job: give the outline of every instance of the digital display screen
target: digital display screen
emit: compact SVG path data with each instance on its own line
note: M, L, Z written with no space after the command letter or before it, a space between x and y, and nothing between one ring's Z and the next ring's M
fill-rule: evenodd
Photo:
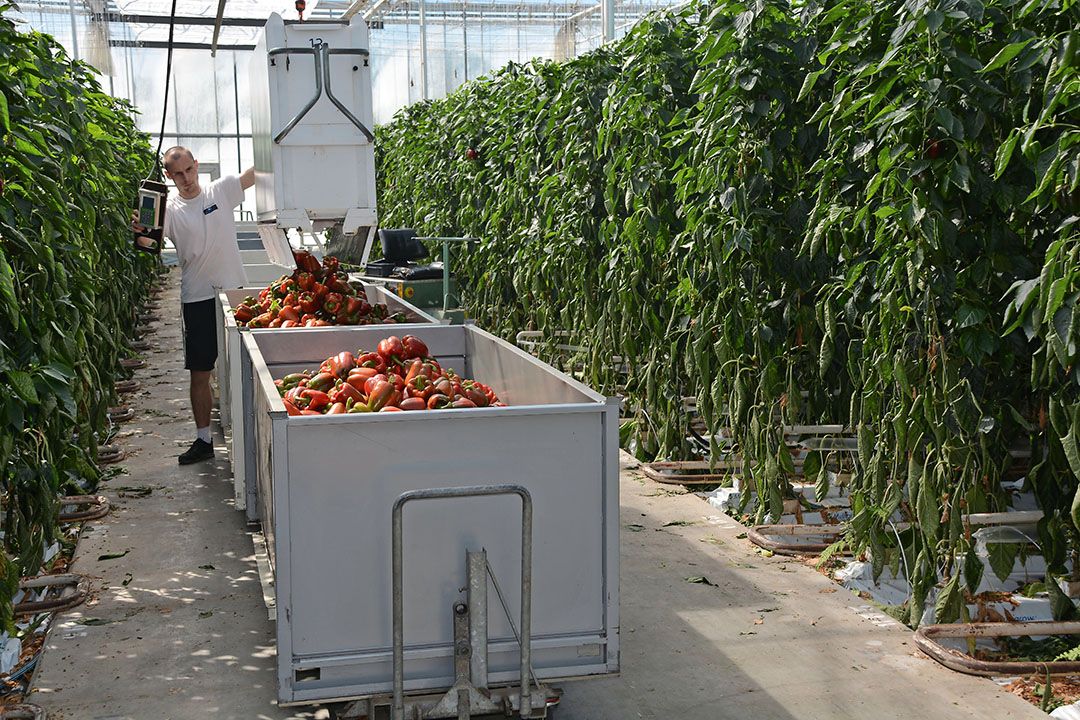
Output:
M148 227L156 227L157 221L156 202L157 198L152 194L140 194L139 220L141 225Z

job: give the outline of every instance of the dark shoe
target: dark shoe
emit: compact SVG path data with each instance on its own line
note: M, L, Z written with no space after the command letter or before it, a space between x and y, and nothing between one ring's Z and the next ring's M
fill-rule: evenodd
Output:
M196 439L188 450L178 457L178 461L180 465L186 465L214 458L214 452L213 445L200 439Z

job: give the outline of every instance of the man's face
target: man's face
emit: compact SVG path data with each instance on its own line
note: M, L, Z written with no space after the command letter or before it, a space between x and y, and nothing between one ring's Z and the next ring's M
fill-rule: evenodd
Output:
M193 197L199 193L198 172L198 163L191 155L183 154L172 157L166 167L165 175L174 182L182 197L188 198Z

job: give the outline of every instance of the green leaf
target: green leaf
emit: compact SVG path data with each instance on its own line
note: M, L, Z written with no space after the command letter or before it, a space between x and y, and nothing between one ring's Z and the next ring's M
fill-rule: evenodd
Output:
M999 179L1003 175L1007 168L1020 137L1020 132L1014 129L1009 135L1005 142L1000 145L997 152L995 162L995 179Z
M935 603L935 620L939 623L952 623L960 617L961 606L963 602L963 597L959 585L960 574L954 574L939 593Z
M965 583L970 593L974 594L980 585L984 571L984 566L976 551L972 548L965 554L964 569L964 575Z
M1073 474L1076 478L1080 479L1080 445L1078 445L1077 426L1074 424L1066 435L1060 439L1070 468Z
M986 544L990 566L999 580L1004 582L1013 571L1019 551L1019 544L1012 542L991 542Z
M40 401L31 375L27 372L15 370L9 370L7 374L12 387L17 395L24 401L29 404L36 404Z
M10 131L10 121L7 97L1 89L0 92L0 128L5 132Z
M1005 65L1031 44L1034 38L1030 38L1026 40L1011 43L1002 48L979 72L984 73L989 72Z
M1078 615L1076 605L1061 589L1057 582L1056 578L1048 578L1046 586L1050 601L1053 619L1060 622L1077 620Z

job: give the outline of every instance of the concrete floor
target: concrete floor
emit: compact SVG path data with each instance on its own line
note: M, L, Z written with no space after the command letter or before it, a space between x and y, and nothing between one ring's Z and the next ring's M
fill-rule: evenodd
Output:
M557 720L625 720L629 718L799 720L827 719L1046 718L1040 711L985 680L956 674L923 657L912 644L911 632L799 561L758 556L740 535L744 529L697 498L652 483L628 466L621 473L622 533L622 674L618 677L565 683ZM127 401L136 408L136 419L123 425L117 442L129 451L122 474L102 486L115 507L109 517L86 525L72 570L89 576L95 589L89 603L62 616L51 631L28 700L44 706L51 720L189 720L195 718L277 720L322 717L326 714L276 707L274 630L264 605L250 536L232 501L231 477L220 434L216 439L219 455L213 462L180 468L174 459L193 439L179 337L178 271L173 270L159 310L148 367L135 373L143 388ZM689 576L705 576L713 585L687 583Z

